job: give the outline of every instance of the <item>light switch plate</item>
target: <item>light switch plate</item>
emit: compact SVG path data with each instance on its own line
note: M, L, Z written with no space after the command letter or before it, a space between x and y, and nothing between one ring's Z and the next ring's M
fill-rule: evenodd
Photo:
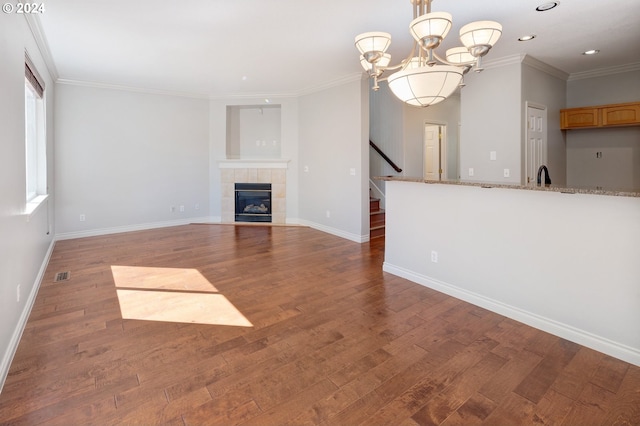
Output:
M490 154L490 160L496 160L497 156L497 155L496 151L491 151Z

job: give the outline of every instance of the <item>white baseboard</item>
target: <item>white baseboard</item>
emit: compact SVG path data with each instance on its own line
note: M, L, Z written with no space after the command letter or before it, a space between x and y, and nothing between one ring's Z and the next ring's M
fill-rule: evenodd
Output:
M13 332L8 346L3 354L0 363L0 392L1 392L9 372L10 366L19 344L21 338L37 296L40 286L54 248L55 240L52 240L45 255L28 298L24 306L18 322Z
M483 308L568 340L590 348L638 366L640 366L640 350L608 339L574 327L518 308L461 288L385 262L383 266L383 271L390 273Z
M177 220L130 225L108 228L95 229L56 234L55 239L58 240L63 240L96 236L128 232L183 225L194 223L201 223L220 222L220 218L212 217L200 217L196 218L188 218Z
M297 222L301 225L305 226L343 238L359 243L363 243L369 241L369 234L361 235L350 233L334 228L313 222L300 219Z

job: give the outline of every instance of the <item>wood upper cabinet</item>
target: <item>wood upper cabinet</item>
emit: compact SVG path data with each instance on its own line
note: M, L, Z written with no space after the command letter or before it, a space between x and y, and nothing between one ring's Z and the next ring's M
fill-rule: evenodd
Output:
M633 103L629 104L626 104L602 107L602 126L617 125L636 125L640 124L640 103Z
M591 128L621 126L629 126L640 125L640 102L634 102L634 103L616 104L588 107L565 109L561 109L561 129L568 129Z
M561 110L561 129L581 128L594 127L600 126L600 115L597 107L588 107L586 108L576 108Z

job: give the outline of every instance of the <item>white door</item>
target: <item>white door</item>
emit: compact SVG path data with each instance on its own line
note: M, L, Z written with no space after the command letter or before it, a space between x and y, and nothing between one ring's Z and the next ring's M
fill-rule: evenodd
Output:
M538 170L541 165L547 165L547 128L546 117L547 113L546 108L542 107L527 105L527 133L526 137L525 162L526 168L525 173L526 185L535 186L537 181L537 174Z
M445 126L442 125L426 123L424 128L423 145L424 158L423 161L423 178L426 180L440 180L444 172L444 155L446 151L444 141Z

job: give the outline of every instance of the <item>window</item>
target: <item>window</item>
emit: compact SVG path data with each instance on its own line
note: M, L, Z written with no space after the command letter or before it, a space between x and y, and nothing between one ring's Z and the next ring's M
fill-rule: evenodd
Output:
M26 165L26 195L27 209L30 213L45 197L47 193L46 168L46 140L44 98L44 85L35 68L27 56L25 64L25 133Z

